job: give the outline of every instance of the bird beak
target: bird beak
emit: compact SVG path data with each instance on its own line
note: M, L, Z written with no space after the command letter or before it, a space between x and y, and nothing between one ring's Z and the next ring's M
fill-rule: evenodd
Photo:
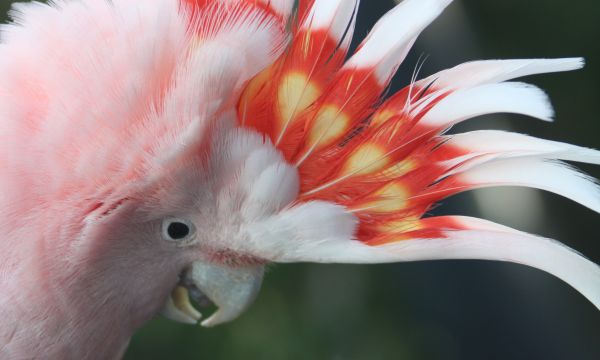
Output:
M190 297L200 304L211 302L218 307L217 311L201 323L202 326L209 327L232 321L240 315L252 304L260 289L264 272L264 265L258 265L239 267L233 267L197 261L183 273L180 282L173 291L162 311L162 315L172 320L190 324L195 324L202 318L202 314L194 308L190 301Z

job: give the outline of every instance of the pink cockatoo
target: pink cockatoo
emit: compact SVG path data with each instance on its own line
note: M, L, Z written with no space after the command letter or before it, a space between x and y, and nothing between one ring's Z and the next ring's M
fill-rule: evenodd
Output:
M560 194L598 212L600 208L600 190L593 180L561 161L600 164L599 151L507 132L488 130L449 135L443 133L453 125L479 115L506 111L551 121L553 112L545 93L533 86L508 80L532 74L574 70L584 64L580 58L475 61L417 80L384 101L383 93L418 35L452 0L405 0L383 17L353 54L347 57L360 0L242 0L56 0L47 5L38 3L14 4L13 23L2 28L0 54L0 222L5 232L0 243L0 359L105 359L121 357L133 333L157 314L186 323L197 323L201 316L188 299L211 300L219 309L201 324L211 326L233 320L248 307L258 293L265 265L272 262L373 263L443 259L485 259L527 264L561 278L600 308L600 268L563 244L476 218L460 216L426 217L428 210L441 199L474 188L510 185L533 187Z

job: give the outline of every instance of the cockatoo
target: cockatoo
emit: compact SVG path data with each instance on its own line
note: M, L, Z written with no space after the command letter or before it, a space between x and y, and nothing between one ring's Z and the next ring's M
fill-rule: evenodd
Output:
M383 95L392 77L419 34L452 0L405 0L383 17L354 53L347 57L360 0L235 0L55 0L48 4L14 4L11 24L2 27L0 53L0 223L5 232L0 243L0 359L105 359L121 357L134 331L158 314L186 323L197 323L201 317L188 298L213 301L219 309L201 323L209 327L233 320L248 308L260 289L265 265L273 262L372 263L443 259L482 259L515 262L541 269L564 280L600 308L600 268L563 244L480 219L461 216L427 217L428 210L442 198L475 188L510 185L527 186L557 193L600 212L600 189L593 180L561 161L600 164L599 151L508 132L485 130L449 135L444 132L451 126L475 116L499 112L522 114L548 121L554 116L547 97L538 87L508 80L528 75L578 69L584 64L581 58L474 61L416 81L385 100Z

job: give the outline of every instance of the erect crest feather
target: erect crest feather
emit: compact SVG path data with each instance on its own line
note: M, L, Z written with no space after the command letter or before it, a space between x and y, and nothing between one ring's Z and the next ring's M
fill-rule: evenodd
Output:
M444 132L453 125L476 116L499 112L522 114L548 121L552 121L553 111L544 92L531 85L504 81L527 75L578 69L583 65L582 58L478 61L461 65L413 83L383 102L382 97L394 73L421 31L449 4L450 0L405 0L381 19L351 57L346 61L346 53L353 29L358 1L301 1L298 5L299 18L287 51L271 66L252 80L242 94L238 107L238 120L241 125L255 129L271 139L289 162L297 167L300 175L300 194L294 207L273 218L272 231L273 240L293 237L285 253L276 252L264 227L256 230L267 245L258 251L277 261L376 262L449 258L477 258L518 262L544 269L568 282L600 307L600 271L598 267L569 249L553 242L478 220L459 217L427 218L426 214L439 200L456 193L484 186L518 185L553 191L600 212L600 191L596 182L557 160L566 160L599 164L599 151L517 135L488 132L443 136ZM318 215L303 225L298 209L304 207ZM572 271L550 265L553 255L574 266ZM352 237L347 235L352 223L340 213L341 209L359 221ZM512 253L495 250L508 245L514 246ZM456 253L445 253L445 241ZM310 229L312 240L298 235L308 233ZM339 207L326 207L323 202L334 203ZM476 243L475 236L482 236L482 243ZM337 226L340 233L331 232Z

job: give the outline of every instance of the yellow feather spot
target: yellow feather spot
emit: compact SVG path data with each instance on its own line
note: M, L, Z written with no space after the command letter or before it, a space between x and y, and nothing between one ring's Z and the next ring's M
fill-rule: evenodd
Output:
M410 218L401 219L388 222L378 226L376 230L387 233L400 233L419 230L421 227L419 218L409 217Z
M385 170L384 175L391 178L396 178L404 175L411 171L415 170L417 167L417 162L410 160L403 160Z
M371 143L367 143L362 145L351 155L346 163L345 169L344 171L345 175L351 174L360 175L372 174L381 170L388 166L390 160L386 153L387 153L385 148L379 145Z
M369 211L381 213L395 212L404 209L407 203L410 193L405 187L398 183L390 183L373 194L380 199L367 204L366 207Z
M387 110L383 110L374 114L373 119L372 117L371 125L376 126L378 126L382 124L388 120L393 116L395 115L395 113L391 111Z
M341 140L348 131L350 124L350 118L342 112L340 112L338 106L328 105L322 108L317 115L310 131L309 139L311 145L318 144L322 146L328 145L337 140Z
M278 104L279 106L281 126L284 127L296 115L310 106L321 94L321 90L313 82L309 82L309 80L305 74L298 72L291 72L283 78L278 91Z

